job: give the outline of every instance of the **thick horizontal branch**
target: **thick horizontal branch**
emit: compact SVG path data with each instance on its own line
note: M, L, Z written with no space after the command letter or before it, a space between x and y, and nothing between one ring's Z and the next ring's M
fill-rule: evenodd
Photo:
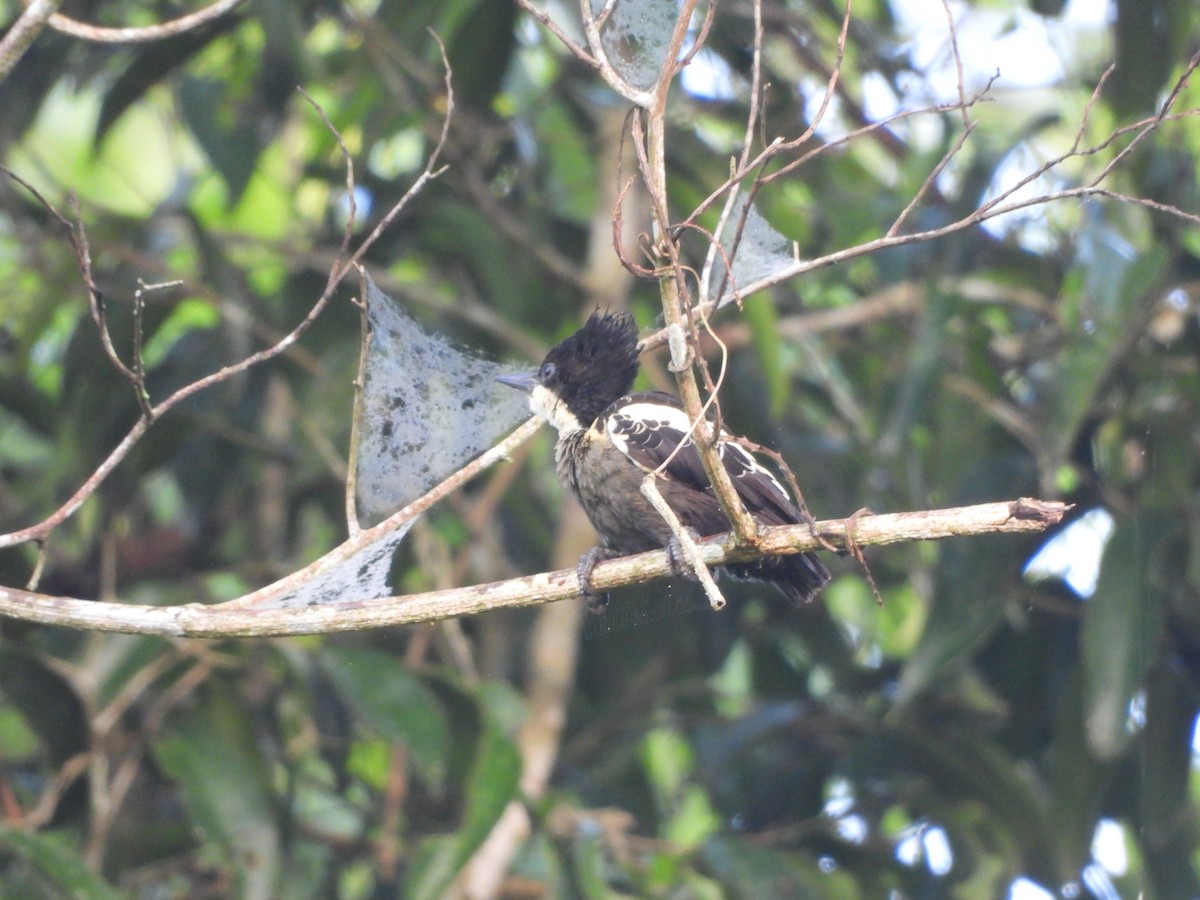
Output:
M304 608L233 608L193 604L170 607L141 606L49 596L0 586L0 614L28 621L92 630L212 638L320 633L412 624L502 608L528 606L578 595L577 572L569 569L463 588L348 603L334 603ZM710 566L768 555L819 549L822 539L841 547L848 538L858 546L877 545L999 532L1016 533L1038 532L1060 521L1070 506L1059 502L1024 499L957 508L881 515L866 514L815 523L816 536L805 524L763 530L758 551L736 546L729 536L699 544L700 557ZM655 551L601 563L593 571L592 586L600 591L671 575L665 551Z

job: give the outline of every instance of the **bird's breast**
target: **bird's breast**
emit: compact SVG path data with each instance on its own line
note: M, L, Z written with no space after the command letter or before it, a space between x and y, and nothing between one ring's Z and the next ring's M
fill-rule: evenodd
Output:
M602 431L594 428L561 438L556 447L556 465L560 480L579 500L592 524L607 547L625 553L661 548L669 535L664 522L641 493L640 489L645 473L616 448Z

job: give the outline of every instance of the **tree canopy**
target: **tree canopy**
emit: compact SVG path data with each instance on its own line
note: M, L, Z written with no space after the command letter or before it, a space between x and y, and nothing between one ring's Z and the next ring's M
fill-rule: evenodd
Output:
M1120 1L1099 15L1082 1L695 0L358 2L52 3L0 3L0 599L0 893L5 896L478 897L1184 897L1200 895L1198 716L1200 705L1200 109L1200 20L1186 0ZM526 585L572 593L569 571L595 535L554 477L550 430L504 445L508 458L430 495L431 506L371 543L387 508L346 515L353 429L382 428L428 490L461 464L446 449L515 426L498 400L462 394L496 365L530 364L598 307L632 310L646 340L639 385L681 392L691 406L714 398L725 425L777 452L816 519L843 520L822 600L791 609L763 585L718 583L729 605L716 613L685 579L652 579L630 566L603 616ZM1052 530L858 546L853 528L880 515L1019 499L1070 504ZM375 284L404 311L403 340L434 342L396 370L415 390L380 414L356 397L365 299ZM271 612L316 634L281 637L113 625L114 603L160 622L264 617L260 590L291 577L308 586ZM374 600L305 568L331 552L393 595L424 599L430 624L368 629ZM474 594L479 615L440 619L437 604L494 581L510 593ZM434 395L486 412L417 441L414 428L452 420Z

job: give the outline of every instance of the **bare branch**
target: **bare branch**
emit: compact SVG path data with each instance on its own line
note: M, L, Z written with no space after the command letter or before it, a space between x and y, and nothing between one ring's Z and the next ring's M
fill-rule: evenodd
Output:
M963 129L956 140L926 177L920 187L914 194L888 230L885 235L892 236L898 233L912 212L923 200L945 168L962 149L975 128L969 114L970 106L967 101L963 73L963 66L958 44L955 22L948 0L943 0L943 7L947 21L956 72L956 85L958 96L958 108ZM988 91L998 75L997 72L988 82L983 90Z
M535 18L549 31L577 58L593 69L600 69L600 63L590 54L567 35L564 30L555 23L547 13L533 5L532 0L514 0L520 8Z
M358 458L362 435L362 409L365 385L365 375L371 340L371 334L367 302L368 291L365 281L366 274L365 269L360 269L360 293L353 301L360 309L360 346L358 370L353 385L354 389L349 444L347 452L347 472L344 488L344 500L348 535L353 539L362 530L357 510Z
M56 13L50 17L49 23L52 28L64 34L93 42L118 44L150 42L176 36L215 21L241 4L245 0L217 0L211 5L169 21L152 26L120 28L97 26L80 22L61 14Z
M0 170L28 191L59 224L65 229L67 240L75 256L80 275L88 294L89 311L95 324L105 353L110 363L120 375L132 384L144 417L153 417L146 401L144 382L134 369L124 363L114 345L108 329L104 296L93 279L89 244L77 202L71 198L75 221L68 220L33 184L1 164ZM135 318L137 312L135 295Z
M0 79L4 78L20 59L53 15L62 0L33 0L0 41Z
M579 585L576 569L571 568L476 586L405 596L292 609L193 604L172 607L140 606L43 595L0 586L0 614L34 622L94 630L212 638L337 632L425 622L502 608L531 606L578 595ZM760 537L760 549L748 548L727 535L698 544L699 557L709 566L748 561L768 555L818 550L824 540L843 544L852 529L854 543L864 546L992 533L1037 533L1060 521L1070 505L1028 498L959 508L856 517L816 522L817 535L806 525L766 528ZM591 582L599 592L672 574L665 551L654 551L597 564Z
M972 228L988 220L1015 211L1067 199L1081 199L1091 197L1106 197L1133 202L1190 222L1198 221L1196 216L1174 206L1137 198L1131 198L1100 185L1112 172L1119 161L1127 158L1133 147L1166 122L1200 115L1200 109L1170 114L1164 110L1160 114L1119 129L1094 146L1082 150L1070 151L1048 161L991 200L958 220L939 227L905 234L889 233L871 241L808 260L799 260L742 287L743 294L750 294L787 281L816 269L843 262L890 247L931 240ZM1083 184L1024 199L1013 199L1020 189L1073 157L1085 157L1098 154L1122 136L1130 133L1134 135L1130 143L1095 176ZM1200 63L1199 54L1189 66L1184 78ZM781 173L775 172L763 182L771 181ZM703 303L714 304L710 299Z

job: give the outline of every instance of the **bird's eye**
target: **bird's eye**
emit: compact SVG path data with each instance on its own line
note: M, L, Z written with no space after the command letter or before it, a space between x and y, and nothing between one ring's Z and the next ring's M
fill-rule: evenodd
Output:
M552 362L544 362L538 371L538 380L543 382L553 377L556 371L556 365Z

